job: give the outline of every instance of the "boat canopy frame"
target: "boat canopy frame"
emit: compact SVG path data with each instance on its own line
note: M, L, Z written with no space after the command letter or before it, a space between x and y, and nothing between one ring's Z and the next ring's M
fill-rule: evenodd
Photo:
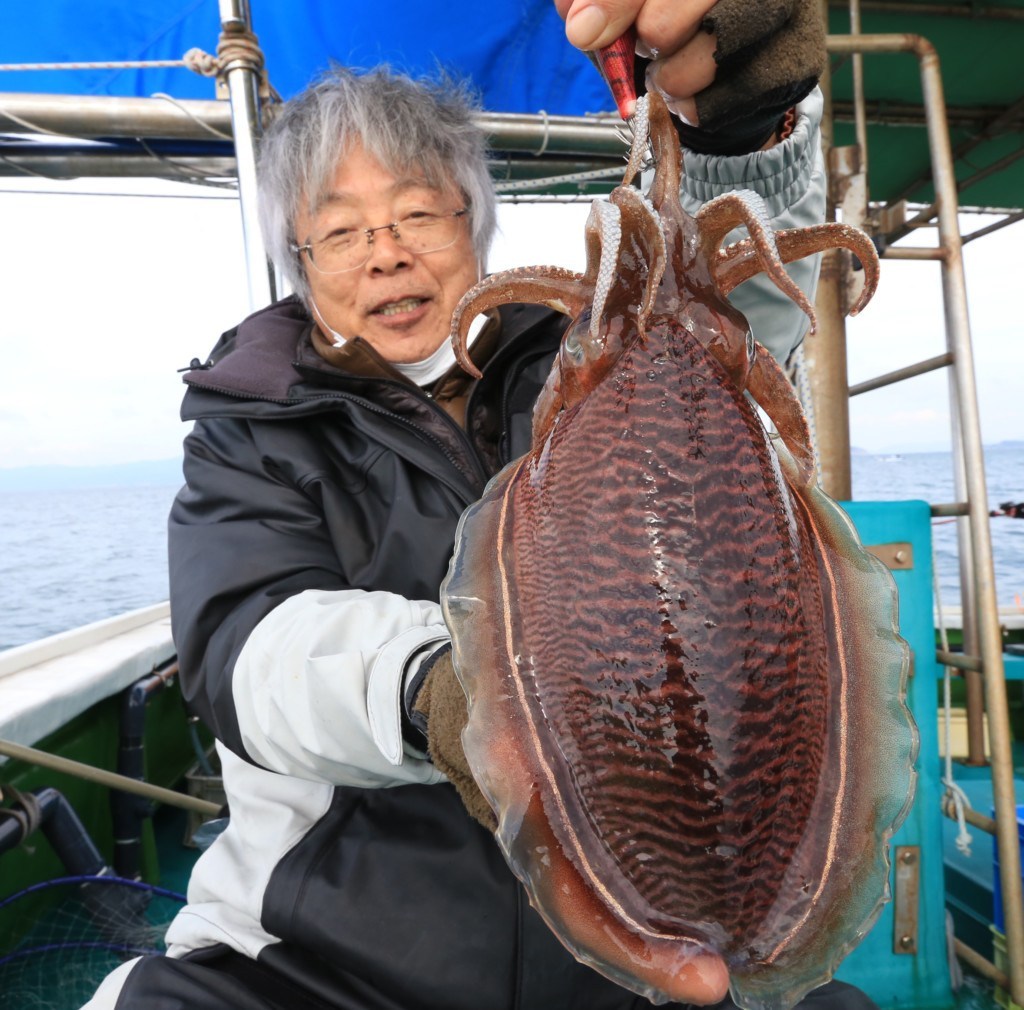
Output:
M933 516L957 516L961 564L965 656L937 652L939 664L963 670L968 688L970 762L984 763L983 719L989 728L995 816L971 821L995 833L1004 898L1008 972L958 942L957 955L1008 989L1015 1003L1024 1005L1024 913L1009 718L989 525L982 444L962 251L964 243L1024 218L1022 207L990 208L1003 219L964 238L958 229L959 193L966 187L956 178L955 159L971 149L969 140L953 148L938 53L922 35L862 33L862 10L957 16L950 4L871 3L866 0L821 0L823 6L849 10L850 33L828 35L828 51L854 71L852 103L833 102L826 79L826 150L835 210L873 233L886 258L931 260L941 268L946 330L946 350L930 359L849 387L847 379L844 316L854 282L847 253L827 253L818 294L819 334L806 343L823 487L837 499L851 497L848 397L940 368L949 369L956 502L932 504ZM0 113L8 139L0 141L0 175L30 174L54 178L143 175L238 187L251 305L258 309L278 291L256 223L255 150L261 132L276 108L262 87L259 60L238 56L220 65L220 86L228 101L0 93ZM617 118L486 113L479 120L491 141L493 174L500 194L508 200L589 198L608 191L621 177L626 141ZM873 112L865 97L863 56L916 59L921 83L935 199L908 218L904 196L920 189L920 180L882 201L870 200L867 165L868 122ZM252 35L250 0L218 0L223 35ZM893 247L891 242L932 221L938 229L938 248ZM986 136L1024 116L1024 100L987 117ZM854 122L854 145L834 144L835 108ZM991 17L1024 22L1024 11L1013 7L985 8Z

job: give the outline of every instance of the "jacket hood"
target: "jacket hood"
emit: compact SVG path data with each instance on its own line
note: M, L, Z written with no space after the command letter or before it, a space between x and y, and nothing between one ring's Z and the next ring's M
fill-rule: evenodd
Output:
M292 399L291 390L304 379L295 366L300 356L300 345L307 340L312 321L306 310L295 296L289 296L247 317L238 326L222 335L205 365L186 372L182 379L188 386L226 392L239 397L280 401Z

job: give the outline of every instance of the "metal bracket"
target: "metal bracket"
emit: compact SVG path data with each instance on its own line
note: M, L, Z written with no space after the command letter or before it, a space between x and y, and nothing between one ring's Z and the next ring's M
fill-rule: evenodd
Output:
M918 922L920 883L920 846L900 846L895 848L894 924L893 949L895 954L916 954L918 947Z
M871 545L865 545L865 549L879 559L891 570L908 570L914 568L913 547L908 541L891 543Z

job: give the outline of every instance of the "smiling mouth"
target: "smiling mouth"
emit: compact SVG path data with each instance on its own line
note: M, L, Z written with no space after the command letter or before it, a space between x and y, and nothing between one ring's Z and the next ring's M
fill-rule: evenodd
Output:
M373 311L373 315L391 316L412 311L427 301L427 298L409 297L393 302L386 303Z

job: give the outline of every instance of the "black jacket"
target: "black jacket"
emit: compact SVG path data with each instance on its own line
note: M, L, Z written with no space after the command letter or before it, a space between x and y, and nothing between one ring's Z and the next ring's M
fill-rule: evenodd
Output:
M347 375L323 360L309 343L310 318L297 302L289 298L258 313L221 337L207 367L187 373L182 418L197 423L185 442L184 472L187 485L172 508L169 530L171 602L183 687L191 706L235 752L244 756L229 692L233 663L254 626L286 597L306 589L384 590L412 599L437 600L461 512L480 496L489 477L529 447L532 408L565 325L564 317L529 305L503 308L500 344L470 398L465 433L424 393L407 382Z
M196 866L188 907L168 934L173 954L221 941L257 958L338 1006L400 1010L597 1010L648 1005L572 959L529 906L491 836L470 819L448 783L371 788L308 782L313 773L282 776L273 758L250 743L253 738L233 691L235 663L253 631L277 606L303 592L383 591L413 600L437 600L461 512L480 495L489 476L528 448L532 408L565 325L564 318L535 307L502 308L500 341L469 401L465 433L419 389L403 381L346 375L317 356L309 341L310 319L293 299L261 311L221 339L207 367L190 371L182 415L196 424L186 441L185 486L175 503L170 520L171 598L174 634L186 699L233 754L222 750L232 825Z

